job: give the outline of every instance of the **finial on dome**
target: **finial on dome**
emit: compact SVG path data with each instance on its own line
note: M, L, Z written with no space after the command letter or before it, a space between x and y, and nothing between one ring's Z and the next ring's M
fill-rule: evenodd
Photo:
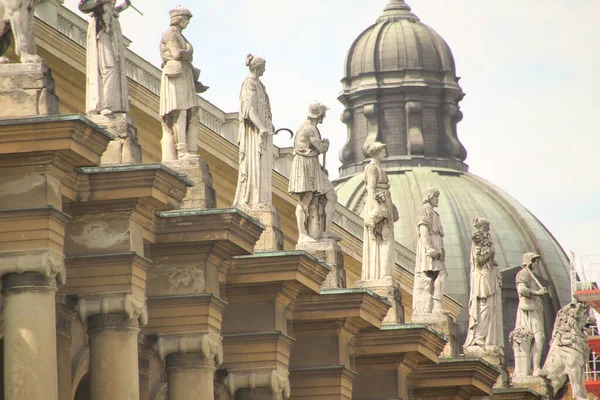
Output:
M404 0L390 0L389 4L385 7L384 11L393 10L402 10L411 11L410 5L406 4Z
M383 14L379 17L378 22L394 21L401 19L409 19L415 22L420 20L411 12L411 7L403 0L389 0L388 4L385 8Z

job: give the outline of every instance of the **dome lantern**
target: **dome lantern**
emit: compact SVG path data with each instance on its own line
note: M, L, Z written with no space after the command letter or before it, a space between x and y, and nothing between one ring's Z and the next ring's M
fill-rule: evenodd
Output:
M391 0L375 24L366 29L354 42L347 55L343 90L339 98L346 108L342 118L348 129L348 140L340 154L342 165L340 172L341 177L362 171L366 148L375 141L386 142L390 156L386 165L422 165L446 167L465 171L469 168L462 162L466 159L466 150L457 138L456 125L463 117L458 103L464 96L456 77L453 55L448 45L434 30L421 22L404 0Z

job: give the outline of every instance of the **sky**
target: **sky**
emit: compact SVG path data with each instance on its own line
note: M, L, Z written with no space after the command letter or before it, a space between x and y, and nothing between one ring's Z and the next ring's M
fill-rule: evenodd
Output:
M598 235L600 228L600 165L596 160L600 147L599 117L600 113L600 0L407 0L414 13L443 37L452 49L465 98L460 105L465 118L458 126L458 136L469 152L467 160L471 172L493 183L512 195L540 219L559 241L567 253L572 250L579 256L600 254ZM202 72L201 81L211 89L202 96L226 112L237 111L240 85L249 72L243 63L248 52L267 58L267 70L263 79L271 99L275 126L297 129L305 117L308 103L318 100L331 108L320 132L333 143L327 161L331 177L337 177L337 154L346 139L346 127L338 119L344 109L338 101L345 56L355 38L378 18L389 0L133 0L133 4L143 12L143 17L130 8L121 15L122 31L132 42L129 48L155 65L160 65L158 44L169 23L168 10L182 3L195 14L185 34L194 47L194 63ZM275 141L281 147L290 146L289 137L282 136ZM75 10L79 0L65 0L65 6Z

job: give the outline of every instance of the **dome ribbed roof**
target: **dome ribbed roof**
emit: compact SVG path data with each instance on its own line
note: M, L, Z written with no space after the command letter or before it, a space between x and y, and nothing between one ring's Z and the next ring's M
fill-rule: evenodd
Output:
M464 340L468 320L466 307L468 303L472 222L473 218L482 217L489 219L497 253L496 257L504 278L504 314L505 338L515 325L517 298L514 277L522 262L522 254L532 251L542 256L542 268L535 273L549 284L551 299L546 297L546 314L553 315L561 305L570 302L570 282L568 270L569 263L566 254L552 235L538 219L510 195L486 181L472 174L444 168L417 167L413 168L400 167L386 169L390 180L392 198L399 211L400 219L395 224L395 240L410 249L415 250L417 241L416 212L421 205L422 191L430 185L438 188L441 192L439 211L445 233L446 266L449 274L446 293L464 305L457 325L459 337ZM366 195L363 174L359 173L349 178L336 182L336 189L340 203L362 216ZM547 320L547 335L551 332L552 317ZM512 358L512 351L505 351L507 357Z
M346 61L346 77L353 77L367 73L419 69L424 71L445 72L455 73L455 66L453 56L449 47L439 34L423 23L412 13L410 8L404 1L392 0L378 19L376 23L365 30L356 40L349 51Z

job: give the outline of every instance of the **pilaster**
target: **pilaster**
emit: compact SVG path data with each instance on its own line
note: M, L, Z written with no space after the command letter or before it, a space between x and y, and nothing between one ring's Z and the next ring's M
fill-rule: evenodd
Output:
M356 376L354 361L356 337L366 328L376 329L380 327L390 305L388 302L366 289L331 289L322 291L320 295L303 295L297 301L293 316L295 344L290 363L290 378L292 390L292 399L317 399L322 398L348 400L353 399L353 383Z
M290 332L293 308L299 294L318 293L329 272L329 267L302 251L259 253L253 255L233 257L229 263L224 291L229 304L223 325L224 361L221 369L227 371L226 385L236 399L268 398L275 399L288 398L290 394L289 385L289 370L291 350L294 342Z
M353 398L359 400L385 400L395 398L412 398L412 389L411 374L422 364L435 364L439 361L438 357L445 344L445 340L441 335L422 325L386 325L380 330L371 329L363 331L357 340L355 347L355 360L358 376L355 385L356 390ZM372 387L382 388L374 394Z
M500 370L488 363L480 359L466 358L451 358L442 360L437 364L421 364L411 375L413 395L414 400L443 400L470 399L477 396L491 396L492 388L500 374Z

